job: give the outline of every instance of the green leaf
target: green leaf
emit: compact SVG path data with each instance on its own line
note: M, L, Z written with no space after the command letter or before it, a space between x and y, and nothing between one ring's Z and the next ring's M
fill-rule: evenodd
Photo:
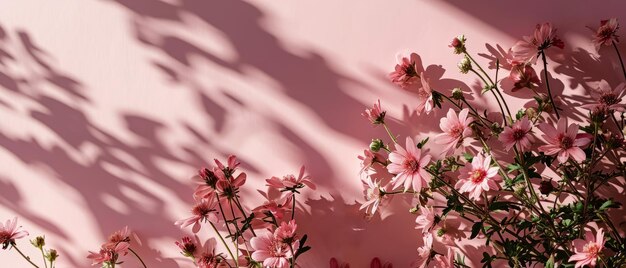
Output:
M417 148L421 149L429 140L429 137L428 137L424 139L417 144Z
M555 264L554 261L555 263L554 259L554 255L551 255L547 262L545 264L545 268L554 268Z
M472 227L470 239L474 239L479 233L483 226L483 222L482 221L474 223Z
M489 206L489 210L492 211L500 210L509 211L509 202L492 202Z

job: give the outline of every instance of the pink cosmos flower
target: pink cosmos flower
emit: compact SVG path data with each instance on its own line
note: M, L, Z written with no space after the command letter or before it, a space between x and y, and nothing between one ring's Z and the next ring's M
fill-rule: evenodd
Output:
M417 83L419 76L417 72L417 68L415 60L411 57L412 58L403 57L397 65L395 66L395 70L388 75L391 82L404 89L408 89L411 86Z
M175 225L178 225L182 228L186 227L193 224L192 231L193 233L197 233L201 227L201 223L208 221L214 223L218 222L218 217L219 213L216 208L217 204L215 199L202 199L195 204L191 210L192 216L188 218L181 220L175 222Z
M424 245L416 250L419 252L416 260L413 264L412 266L418 268L422 268L426 267L431 255L433 241L433 237L431 233L426 233L423 237Z
M95 252L89 251L90 254L86 257L92 260L92 266L94 265L106 263L107 264L117 263L119 256L126 255L131 244L124 242L122 242L112 246L106 246L106 244L102 246L99 252Z
M416 229L422 229L422 233L425 234L425 233L429 233L431 229L435 226L435 215L433 207L428 208L424 206L420 206L420 215L418 215L415 221L417 226L416 225Z
M477 154L472 160L471 165L467 164L459 170L460 174L459 179L455 186L462 193L469 193L469 197L476 200L479 200L483 191L493 190L498 189L498 184L495 182L500 178L498 174L498 167L491 167L491 156L484 157L482 154Z
M563 117L558 121L556 130L551 124L543 123L537 126L544 133L543 137L547 144L539 147L538 150L548 155L557 155L557 158L560 163L565 163L571 156L576 162L581 162L585 160L586 156L584 152L580 147L585 146L591 142L591 140L587 135L581 134L577 134L579 128L577 124L572 124L568 126L567 118Z
M387 112L383 110L379 99L373 106L373 108L369 109L369 108L365 110L362 114L362 116L369 120L373 125L385 123L384 122L384 118L386 113Z
M197 248L196 244L194 243L190 237L186 236L182 237L181 241L175 241L176 246L178 246L181 251L182 254L187 257L195 257L196 252Z
M585 240L579 239L574 240L573 243L575 254L570 257L568 261L576 261L575 268L582 267L588 265L591 267L595 267L597 259L604 247L604 232L601 227L597 232L595 239L591 231L587 231L585 236Z
M622 112L626 111L626 105L621 103L624 96L626 92L626 83L622 83L613 89L607 86L606 87L602 86L590 92L597 102L595 103L583 105L580 107L586 108L592 111L599 110L610 112L611 111L615 111Z
M435 138L435 143L437 144L444 145L444 153L447 155L451 153L461 144L463 144L465 138L472 136L473 132L469 126L474 121L473 118L468 118L469 109L465 109L461 110L458 116L453 109L449 109L446 117L440 119L440 128L445 133L438 134Z
M196 199L205 198L210 199L215 192L217 182L220 180L225 180L224 176L222 171L216 168L210 170L207 168L201 168L196 176L192 177L192 181L198 185L194 192L194 196Z
M540 81L533 67L529 64L525 62L513 61L510 72L509 77L514 83L514 88L511 90L514 92L524 88L532 88L537 87Z
M131 240L130 237L132 233L127 225L122 229L114 232L109 236L108 240L104 245L104 246L109 248L113 248L119 243L123 242L130 243ZM134 239L139 243L142 243L136 235L134 235Z
M308 175L305 176L305 168L303 165L300 170L299 175L297 178L293 175L285 175L282 179L275 177L266 180L268 186L273 187L278 189L285 188L289 188L293 189L298 188L302 188L306 186L314 190L317 188L311 181Z
M282 242L284 243L288 243L291 241L293 241L296 233L297 226L296 222L293 219L288 222L282 222L280 226L274 231L274 235L277 240Z
M365 209L366 214L370 215L374 215L380 205L387 197L382 194L381 187L379 182L370 177L365 178L367 179L362 180L364 186L365 196L366 201L363 203L359 209L361 210Z
M453 268L455 267L454 262L454 251L452 247L448 247L447 253L445 256L441 255L436 255L434 258L435 267L440 268Z
M292 247L295 251L298 247L300 243L297 240L292 243L290 248L289 244L284 243L278 239L271 233L267 233L267 234L254 237L250 240L251 245L254 251L251 256L255 261L262 262L264 267L283 268L289 267L290 263L289 259L293 256L294 252L290 252Z
M262 217L265 217L265 213L268 212L272 214L277 221L282 221L287 212L291 211L290 206L292 198L292 194L287 194L285 196L270 200L265 201L262 205L253 209L252 211ZM261 227L267 224L259 224L255 227Z
M233 155L230 155L227 160L227 166L226 166L219 161L220 160L214 159L214 160L218 168L224 172L225 177L230 177L238 166L240 165L240 162L238 162L237 157Z
M234 177L232 175L228 177L230 179L221 179L217 181L216 188L217 192L221 195L231 200L238 192L239 187L243 186L245 182L247 177L246 173L241 172L238 176Z
M519 150L524 151L530 149L534 139L531 134L532 123L528 119L527 117L523 117L523 118L515 122L513 125L505 127L498 139L502 142L505 147L506 151L509 151L512 147L516 145Z
M385 162L380 154L372 152L371 150L364 150L364 155L359 155L357 159L361 160L361 169L359 173L359 174L363 174L364 173L368 175L370 175L375 172L374 171L373 164L377 162L377 161L381 162Z
M616 33L619 28L619 25L616 18L612 18L608 20L602 20L599 28L595 32L592 42L597 50L603 45L610 46L613 42L617 43L619 42L618 37Z
M562 49L564 48L564 43L556 35L556 29L549 23L537 24L534 34L530 36L525 36L512 47L513 56L519 61L534 63L536 62L536 57L539 52L552 46L558 47Z
M425 113L428 114L434 109L434 104L433 99L432 90L428 81L424 78L424 74L422 72L420 76L422 87L418 89L418 103L416 109L417 114L419 115L423 112L427 112Z
M199 268L211 268L226 267L224 265L223 258L219 254L215 255L215 245L216 243L214 239L211 239L206 241L204 245L197 254L196 263Z
M14 244L16 239L22 238L28 235L28 232L23 230L19 230L20 227L17 226L17 217L15 217L11 220L7 220L5 224L0 223L0 244L2 244L2 248L5 249L10 245Z
M427 166L431 159L431 156L426 154L422 155L422 150L417 148L412 138L406 137L406 148L402 148L401 146L396 144L396 150L388 155L391 162L387 167L389 172L396 175L392 180L393 188L396 189L400 186L404 186L404 191L407 191L411 186L414 191L419 192L421 191L423 187L427 187L431 179L424 168Z

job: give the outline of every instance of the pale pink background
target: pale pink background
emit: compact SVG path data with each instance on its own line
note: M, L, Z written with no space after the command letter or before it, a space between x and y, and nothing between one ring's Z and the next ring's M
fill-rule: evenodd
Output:
M128 224L142 238L143 246L136 246L151 267L192 267L179 254L172 242L183 234L172 222L187 215L192 189L187 178L213 158L224 158L229 154L238 154L249 177L243 195L259 199L255 190L270 176L296 172L301 164L306 164L319 188L317 192L305 191L308 201L300 200L300 227L310 234L313 250L301 258L303 267L324 267L333 255L360 268L375 255L404 268L412 261L420 239L412 224L414 219L401 204L368 223L357 210L362 199L357 156L373 137L385 135L382 129L371 128L358 114L380 96L391 117L404 118L406 106L413 108L411 96L388 84L384 76L394 66L396 53L419 52L435 88L476 87L477 81L456 71L457 56L446 46L454 35L465 33L472 52L488 53L485 43L509 48L521 35L529 34L537 22L552 21L576 59L550 63L562 82L553 84L557 93L566 92L575 103L589 84L603 78L615 85L621 79L612 49L602 50L600 64L590 45L590 31L584 26L596 26L602 18L617 17L626 24L623 1L383 1L361 0L328 1L150 0L0 0L0 220L16 215L33 236L46 233L48 244L62 251L58 267L88 267L87 250L95 250L107 234ZM404 132L424 136L438 129L436 119L442 111L421 121L414 120ZM13 251L0 253L1 267L25 267ZM508 96L518 108L528 101L525 95ZM19 241L28 253L39 259L25 241ZM122 267L139 267L132 260Z

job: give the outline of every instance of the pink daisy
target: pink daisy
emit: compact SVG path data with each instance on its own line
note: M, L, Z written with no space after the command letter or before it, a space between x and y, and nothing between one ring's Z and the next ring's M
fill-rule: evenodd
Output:
M283 220L285 215L291 210L290 206L293 194L289 193L283 197L279 197L274 199L265 201L261 206L257 207L252 210L254 213L260 217L266 217L265 213L271 213L277 221ZM263 226L267 224L260 224L258 227ZM260 218L262 222L262 218Z
M597 102L595 103L583 105L580 107L586 108L592 111L598 110L609 111L616 111L623 112L626 110L625 105L621 103L626 92L626 83L622 83L613 89L612 89L607 85L606 87L602 86L590 92Z
M432 90L430 86L429 81L425 80L423 73L422 72L420 76L422 87L418 89L418 102L416 111L419 116L422 112L426 112L428 115L434 108Z
M417 83L419 76L417 72L416 62L413 58L413 55L411 55L411 58L403 57L395 67L394 71L388 74L388 76L391 82L404 89L408 89L411 86Z
M297 250L299 244L297 240L290 246L275 238L272 233L266 233L268 234L253 237L250 242L254 251L251 256L255 261L262 262L264 267L281 268L285 268L289 267L290 263L289 259L293 256L291 249Z
M396 150L388 155L391 162L387 167L388 171L393 174L396 174L392 180L393 188L396 189L400 186L404 186L404 191L406 191L412 186L413 191L420 192L423 187L427 187L430 180L428 174L424 168L427 166L431 159L431 156L426 154L422 155L422 150L417 147L411 138L407 137L406 140L406 149L396 144Z
M204 245L197 254L198 255L195 259L198 268L211 268L226 267L224 265L223 258L219 254L215 254L215 245L216 243L214 239L211 239L206 241Z
M431 206L430 208L424 206L420 206L420 210L421 214L417 216L416 221L415 219L416 224L416 228L422 230L422 233L429 233L431 229L435 226L435 215L434 210Z
M539 52L552 46L558 47L562 49L564 48L564 43L556 35L556 29L549 23L544 23L539 25L538 23L532 36L525 36L512 47L513 56L519 61L535 63L537 56Z
M10 245L14 244L16 239L19 239L27 236L28 232L23 230L19 230L20 226L17 226L17 217L15 217L11 220L7 220L5 224L0 223L0 244L2 244L2 248L5 249Z
M181 241L175 241L176 246L178 246L181 251L182 254L187 257L195 257L197 246L192 240L190 237L186 236L182 237Z
M524 62L513 61L509 77L513 81L514 85L512 91L514 92L524 88L528 88L530 89L535 87L539 84L540 80L532 66L528 63Z
M416 250L419 252L416 260L413 264L412 266L417 268L421 268L426 267L427 263L429 262L432 249L433 239L433 237L431 233L427 233L423 235L423 237L424 245Z
M508 152L514 145L517 145L517 148L523 151L530 149L532 144L534 140L531 134L532 123L528 119L527 117L523 117L523 118L515 122L513 125L505 127L498 139L502 142Z
M567 120L566 118L562 118L558 121L556 130L551 124L543 123L537 126L544 133L543 137L547 144L539 147L538 150L548 155L557 155L557 158L560 163L565 163L571 156L576 162L581 162L585 160L586 156L584 152L580 147L585 146L591 142L591 140L587 135L581 134L577 134L579 128L577 124L572 124L568 126Z
M475 200L479 200L483 191L486 191L498 189L498 184L495 182L500 178L498 174L498 167L491 167L491 156L484 157L482 154L477 154L472 160L471 165L467 164L459 170L460 174L459 179L455 186L462 193L469 193L469 197Z
M289 243L294 240L296 233L297 226L296 222L293 219L288 222L282 222L280 226L274 231L274 235L276 239L284 243Z
M308 175L305 176L305 168L303 165L300 170L299 175L297 178L293 175L285 175L282 179L275 177L266 180L268 186L273 187L279 189L292 189L303 188L306 186L314 190L316 189L316 186L313 184Z
M592 42L597 50L603 45L610 46L613 42L617 43L619 42L618 37L616 33L619 28L619 25L616 18L612 18L608 20L602 20L599 28L595 32Z
M196 176L192 177L192 181L198 185L194 192L194 197L198 199L203 198L207 198L207 199L211 198L215 191L217 182L221 179L221 180L225 180L224 176L222 171L216 168L210 170L207 168L201 168Z
M366 214L371 215L375 214L382 201L386 199L381 190L380 182L375 180L368 176L365 180L362 180L364 187L365 197L366 201L361 205L360 210L365 210Z
M444 255L437 255L434 257L435 267L440 268L455 268L454 261L455 254L452 248L453 247L448 247L447 253L444 257Z
M379 99L373 106L373 108L369 108L365 110L362 114L362 116L369 120L372 124L380 124L384 123L384 118L386 113L387 112L383 110Z
M216 208L217 204L215 199L202 199L196 203L192 209L192 216L188 218L181 220L175 222L175 225L178 225L182 228L193 225L192 230L193 233L196 233L200 230L202 222L207 222L217 223L219 213Z
M372 167L377 161L384 162L383 158L380 154L372 152L371 150L364 150L364 155L359 155L358 158L361 162L361 169L359 173L359 174L363 174L370 175L374 173L375 172L373 167Z
M92 260L92 265L103 264L110 264L118 262L118 258L122 255L126 255L131 244L124 242L122 242L115 245L103 245L99 251L100 252L95 252L89 251L90 254L86 257Z
M575 254L570 257L568 261L576 261L575 268L582 267L588 265L591 267L595 267L597 259L601 253L604 247L604 232L602 228L597 231L596 238L591 231L587 231L585 236L585 240L577 239L573 241L574 250Z
M440 128L445 133L438 134L435 138L435 143L437 144L444 145L444 154L450 154L461 144L463 144L465 138L472 136L473 132L469 125L473 122L473 118L468 118L469 109L462 109L458 115L451 108L445 117L440 119Z

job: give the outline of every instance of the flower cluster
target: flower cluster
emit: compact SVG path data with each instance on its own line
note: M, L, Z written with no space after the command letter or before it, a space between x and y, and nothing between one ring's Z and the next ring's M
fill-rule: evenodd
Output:
M626 267L626 239L618 229L624 222L614 222L621 205L607 193L626 179L626 169L621 160L625 154L623 129L626 125L624 103L625 83L610 87L604 83L590 93L593 98L576 106L587 111L587 120L568 116L580 110L557 105L549 84L546 55L554 48L564 48L565 42L558 37L556 28L549 23L537 24L533 33L515 44L507 55L496 55L495 79L469 53L465 36L454 37L449 46L462 57L458 66L461 73L476 75L484 84L482 94L472 99L496 100L498 110L491 111L489 106L473 104L465 98L462 89L434 89L411 57L402 59L389 76L391 82L405 89L414 88L417 114L432 112L436 108L447 109L447 113L440 120L440 133L433 136L434 142L407 137L401 145L380 115L387 115L380 100L363 115L372 123L384 126L389 138L376 138L361 157L361 178L364 183L365 200L360 208L371 217L383 209L393 195L414 195L414 205L408 212L415 214L415 225L422 242L415 256L414 267L477 267L478 263L467 263L461 239L482 239L486 247L480 260L482 267L596 267ZM602 21L591 41L595 46L612 45L616 49L618 24L616 19ZM534 95L535 104L517 111L511 111L503 92L506 85L511 92L527 89ZM504 79L513 83L500 83L496 75L501 67L509 69L511 74ZM540 59L543 64L543 82L533 68ZM469 261L477 261L474 255Z
M260 267L279 268L296 267L298 256L311 248L305 245L307 235L301 237L296 233L297 227L295 216L296 196L304 188L316 189L303 165L297 176L289 174L282 177L272 177L265 182L270 189L264 196L268 199L264 203L250 210L246 209L239 194L240 188L244 186L247 176L245 172L239 172L238 168L240 164L235 156L229 156L225 165L216 159L214 168L203 168L191 179L197 185L193 195L196 202L192 208L190 217L174 222L182 228L192 226L192 233L198 233L202 226L209 225L213 233L223 244L228 254L216 253L215 246L215 239L210 239L200 247L200 243L187 236L175 242L183 256L190 258L198 268L227 267ZM270 197L270 192L279 192L277 196ZM228 232L228 236L223 236L221 232ZM230 244L225 241L230 240Z
M90 251L87 258L92 260L92 265L100 265L107 268L113 268L121 262L120 258L127 255L131 251L143 265L144 261L131 249L131 235L133 235L127 225L126 227L113 233L108 237L107 241L102 244L98 252L94 252ZM134 236L137 243L141 242Z
M19 229L22 227L17 225L17 217L12 218L14 219L7 220L5 224L0 223L0 242L3 250L8 250L13 249L19 253L28 263L34 267L38 267L33 260L22 252L18 247L16 241L29 235L27 231ZM53 249L45 249L46 244L44 236L38 236L29 242L41 252L42 257L45 267L54 268L56 260L59 256L57 250Z

